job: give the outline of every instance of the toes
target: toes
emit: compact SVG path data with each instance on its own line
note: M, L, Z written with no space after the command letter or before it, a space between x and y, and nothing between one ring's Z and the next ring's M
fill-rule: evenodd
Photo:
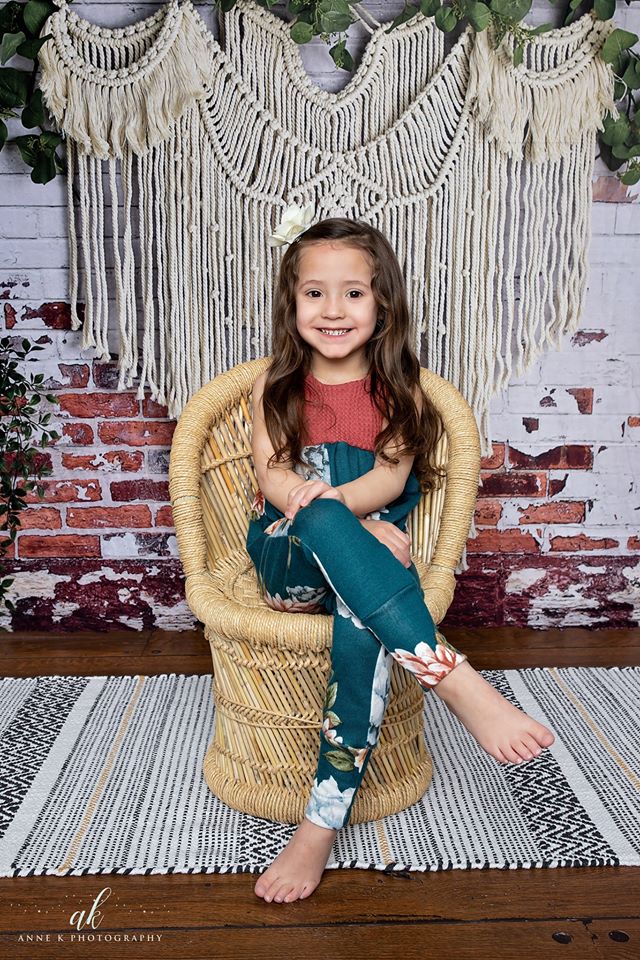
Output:
M531 755L534 757L538 756L541 752L541 748L542 749L538 743L533 736L529 734L522 735L522 742Z
M507 744L501 747L502 752L507 759L508 762L517 764L521 762L522 758L510 744Z
M291 882L283 882L277 889L274 893L273 900L276 902L282 902L284 899L286 894L290 892L292 888Z
M298 890L294 887L289 890L289 891L284 898L284 902L291 902L298 898Z

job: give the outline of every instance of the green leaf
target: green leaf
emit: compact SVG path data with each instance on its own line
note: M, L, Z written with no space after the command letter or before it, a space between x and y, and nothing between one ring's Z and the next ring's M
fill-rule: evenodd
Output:
M306 22L299 20L297 20L290 29L291 38L298 44L303 44L309 42L312 38L314 34L312 25Z
M440 7L435 14L435 22L437 27L444 32L448 32L454 29L457 23L457 19L453 10L449 7Z
M11 0L11 2L5 4L0 10L0 35L9 32L17 32L22 29L23 25L22 12L24 5L16 0Z
M604 129L601 135L602 141L612 147L616 145L623 144L627 138L630 129L628 119L623 115L614 121L608 113L604 120Z
M21 106L26 104L28 93L30 76L30 72L9 67L2 67L0 70L0 104L5 107Z
M61 135L53 131L44 131L39 138L40 146L43 151L48 154L52 154L58 146L62 143L62 139Z
M640 69L639 71L640 62L631 58L622 77L623 83L627 85L630 89L640 89Z
M18 146L23 160L28 166L35 167L39 153L37 146L38 137L33 134L19 136L14 138L13 142Z
M22 123L24 127L28 129L38 127L44 127L46 121L42 99L42 91L37 88L34 92L28 104L22 112Z
M425 16L430 17L434 16L437 11L441 6L440 0L420 0L420 10Z
M324 758L335 768L342 771L354 771L354 759L339 751L333 751L329 750L324 754Z
M623 173L620 177L621 182L626 185L633 185L640 181L640 165L636 165Z
M522 20L530 10L531 4L531 0L491 0L490 6L493 11L503 17L517 21Z
M517 44L514 49L513 62L514 66L518 66L523 63L523 58L524 48L523 44Z
M554 28L554 24L550 23L543 23L531 30L531 35L539 35L544 33Z
M24 32L8 33L4 34L0 43L0 63L4 64L8 60L15 55L25 38Z
M40 32L45 22L49 16L55 9L54 5L40 0L28 0L24 8L23 14L25 26L33 36L37 36Z
M620 29L614 29L607 38L601 50L600 55L605 62L614 63L621 52L631 47L638 42L638 36L630 32Z
M622 144L617 144L612 147L612 152L615 157L623 160L627 160L640 155L640 144L629 146Z
M46 34L45 36L36 38L27 39L18 49L18 54L29 59L35 60L36 59L41 48L45 42L53 37L53 34Z
M491 20L491 12L488 6L479 0L469 4L465 10L468 19L476 32L482 32L488 25Z
M321 32L330 34L347 30L349 26L353 21L349 5L345 0L319 0L316 10Z
M597 19L602 20L609 20L615 15L615 0L594 0L594 4L593 8Z
M0 152L2 149L7 139L8 134L8 130L6 125L3 120L0 120Z
M46 184L56 177L56 169L54 160L52 155L41 153L38 157L31 174L31 178L34 183Z
M346 41L344 38L330 48L329 52L334 62L338 68L350 71L354 70L354 62L349 52L346 48Z

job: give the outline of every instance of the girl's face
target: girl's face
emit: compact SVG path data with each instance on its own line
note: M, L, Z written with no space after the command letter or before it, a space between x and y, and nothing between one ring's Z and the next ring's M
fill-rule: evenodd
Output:
M296 287L296 325L299 334L314 350L315 372L334 371L339 367L341 373L366 373L365 345L374 333L378 310L371 286L372 271L368 259L362 251L341 241L321 241L303 250L300 257L298 281Z

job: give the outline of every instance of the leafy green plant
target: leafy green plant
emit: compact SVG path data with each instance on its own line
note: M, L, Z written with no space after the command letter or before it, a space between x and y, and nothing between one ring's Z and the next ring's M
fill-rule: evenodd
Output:
M29 130L35 129L40 131L15 137L11 142L17 145L26 164L32 168L31 179L36 183L47 183L55 177L57 171L65 172L66 168L64 161L56 152L63 139L58 132L46 128L47 124L41 91L35 87L38 64L38 50L51 38L51 34L39 37L46 19L57 8L48 0L29 0L25 3L12 0L0 9L0 66L0 151L9 137L5 119L19 117L24 127ZM34 62L30 70L4 66L8 60L13 59L16 55ZM20 115L16 112L16 108L22 108Z
M25 495L36 486L39 497L44 497L44 487L37 480L52 473L51 467L45 462L39 449L60 436L56 431L43 429L49 422L52 413L41 414L36 408L43 399L39 389L44 378L43 374L25 376L18 366L30 352L44 350L42 346L32 345L28 339L22 339L21 349L13 345L10 337L0 339L0 449L3 453L0 464L0 531L10 534L0 537L0 557L6 556L10 545L15 541L20 524L19 513L26 506ZM14 578L3 579L5 572L0 565L0 601L13 613L16 609L7 596L8 587L14 582ZM60 403L54 395L46 394L46 399L51 403ZM37 431L42 431L42 436L36 445L32 439Z
M34 61L31 71L0 66L0 151L7 139L6 118L19 116L13 110L23 107L20 118L24 128L40 131L13 138L25 162L32 168L31 179L37 183L46 183L65 170L65 162L56 152L63 139L58 132L47 128L49 118L43 106L41 91L35 88L38 50L52 35L39 36L46 19L56 8L51 0L10 0L0 11L0 64L17 55ZM602 159L611 170L617 171L626 164L626 170L615 175L625 184L635 184L640 178L640 132L636 116L638 104L634 94L640 87L640 58L638 52L631 49L638 41L636 34L616 28L605 43L600 56L611 65L616 78L614 98L621 117L616 121L607 113L599 139ZM483 31L492 22L498 43L510 31L514 38L513 65L522 64L525 44L533 36L554 28L551 22L533 28L523 26L522 21L530 11L532 0L423 0L411 4L407 0L402 10L390 24L387 33L419 12L434 19L437 27L447 33L468 22L476 31ZM351 9L356 0L288 0L287 11L294 18L290 28L292 39L300 45L319 35L330 46L329 53L338 68L352 72L355 64L346 46L348 26L356 19ZM607 20L614 16L617 0L564 0L563 24L567 25L592 8L598 19ZM213 0L225 12L232 8L237 0ZM277 5L277 0L255 0L268 11ZM554 7L558 0L548 0ZM623 0L628 7L632 0Z

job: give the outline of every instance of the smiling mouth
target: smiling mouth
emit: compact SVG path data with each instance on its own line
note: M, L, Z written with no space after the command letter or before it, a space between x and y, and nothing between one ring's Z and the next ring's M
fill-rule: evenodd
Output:
M323 328L318 328L323 335L333 337L337 337L344 336L350 332L352 328L335 329Z

